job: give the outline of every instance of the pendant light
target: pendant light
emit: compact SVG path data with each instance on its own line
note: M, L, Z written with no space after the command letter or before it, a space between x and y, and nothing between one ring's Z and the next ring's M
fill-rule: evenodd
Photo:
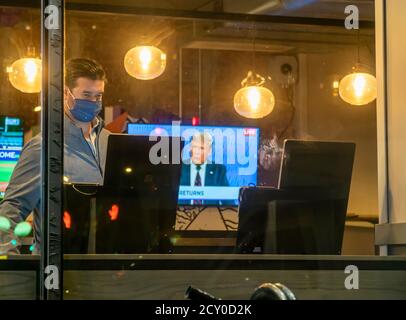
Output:
M256 119L265 117L273 111L275 104L275 99L272 91L264 87L265 79L261 76L259 74L255 74L251 71L249 71L246 78L241 81L242 88L238 90L234 96L234 107L237 112L242 116L248 118Z
M376 99L377 95L377 85L376 78L368 72L362 70L359 66L355 66L352 73L347 75L340 81L339 88L339 94L342 99L346 102L352 105L359 106L365 105L371 103Z
M8 76L10 82L14 87L22 92L27 93L37 93L41 91L42 61L35 55L35 47L29 46L27 50L27 55L24 57L13 62L10 67L7 68Z
M150 80L154 79L158 77L165 71L166 65L166 54L160 49L154 46L148 45L141 45L133 48L128 51L125 56L124 61L124 65L125 69L129 75L137 79L142 80Z
M265 78L251 70L249 70L246 78L241 81L242 88L237 91L234 96L234 107L237 113L244 117L254 119L262 118L268 115L273 111L275 104L275 97L271 90L263 86L265 82ZM255 71L255 37L253 37L253 52L252 59L253 57L252 66Z
M367 105L375 100L377 96L377 82L375 76L368 72L368 67L363 67L360 62L359 45L359 29L358 32L358 41L357 60L357 64L352 68L353 70L352 72L341 79L339 85L339 94L342 99L346 102L352 105L357 106Z
M42 62L36 54L35 46L33 44L33 28L34 24L32 14L31 17L31 21L29 25L27 25L25 29L30 32L30 41L28 46L27 51L25 56L13 62L7 69L8 77L10 82L14 87L22 92L27 93L38 93L41 91L42 77Z

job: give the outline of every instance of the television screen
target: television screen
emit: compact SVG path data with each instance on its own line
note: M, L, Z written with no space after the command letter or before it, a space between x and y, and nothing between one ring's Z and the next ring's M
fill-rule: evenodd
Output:
M23 131L22 122L20 118L10 117L4 116L0 116L0 199L4 198L4 194L15 166L20 156L23 145L24 138Z
M234 206L238 205L239 187L257 184L257 160L259 136L259 129L250 127L225 127L203 126L175 125L139 124L128 124L128 134L137 135L147 135L158 142L160 136L179 136L185 143L181 154L182 168L178 201L178 205L217 205Z

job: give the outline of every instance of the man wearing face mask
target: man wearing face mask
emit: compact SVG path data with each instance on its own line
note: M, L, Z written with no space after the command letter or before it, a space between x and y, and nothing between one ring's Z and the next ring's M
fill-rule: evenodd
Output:
M75 183L102 184L105 161L105 154L109 132L103 128L103 120L98 116L102 108L102 98L106 81L106 75L101 65L94 60L80 58L71 60L66 65L64 99L64 180ZM12 176L3 200L0 205L0 216L4 216L10 220L12 227L26 219L30 212L34 213L34 224L35 252L39 252L41 217L39 210L41 203L41 185L40 168L41 146L41 135L39 134L32 139L24 148Z

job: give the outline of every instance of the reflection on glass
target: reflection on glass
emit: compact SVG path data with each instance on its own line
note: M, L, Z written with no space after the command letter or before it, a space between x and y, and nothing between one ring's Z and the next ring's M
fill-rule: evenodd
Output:
M32 227L30 223L25 221L19 223L13 228L10 220L3 216L0 216L0 256L18 252L17 250L21 245L26 244L25 238L29 237L32 233ZM32 251L34 247L30 246L29 250Z

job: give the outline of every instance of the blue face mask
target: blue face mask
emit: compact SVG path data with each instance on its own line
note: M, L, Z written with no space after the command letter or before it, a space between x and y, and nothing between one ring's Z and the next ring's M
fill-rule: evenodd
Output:
M102 108L102 102L100 101L95 102L90 100L80 99L74 98L74 104L72 108L70 110L71 113L75 119L81 122L90 122L95 119L95 118L100 112Z

